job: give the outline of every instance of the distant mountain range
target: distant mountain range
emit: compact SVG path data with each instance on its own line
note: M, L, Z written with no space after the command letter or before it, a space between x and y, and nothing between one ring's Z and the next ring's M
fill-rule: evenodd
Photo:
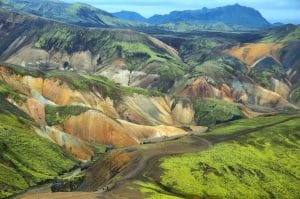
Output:
M3 8L19 12L23 12L50 19L72 24L88 27L97 27L106 28L110 27L115 28L142 28L149 27L172 31L181 31L210 30L225 31L252 30L262 29L270 27L271 25L257 10L237 4L221 7L211 9L205 8L197 10L174 11L165 15L155 15L147 19L138 13L129 11L123 11L115 13L110 13L87 4L81 3L66 3L62 1L50 0L0 0L0 6Z
M174 24L178 24L187 23L207 25L218 24L222 23L228 26L238 26L246 28L260 29L270 27L271 25L258 11L252 8L239 5L240 4L235 4L211 9L205 8L198 10L174 11L168 14L162 15L155 15L147 19L140 15L139 13L127 11L124 11L112 14L118 17L123 19L136 21L141 22L147 22L153 25Z

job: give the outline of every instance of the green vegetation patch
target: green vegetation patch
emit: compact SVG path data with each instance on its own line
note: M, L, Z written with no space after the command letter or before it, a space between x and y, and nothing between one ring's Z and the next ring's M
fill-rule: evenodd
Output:
M215 145L211 150L198 153L181 155L162 159L161 167L165 170L161 178L161 183L165 190L171 190L172 193L178 193L179 196L195 196L195 198L299 198L300 194L299 188L300 186L300 150L299 152L300 144L299 140L300 130L300 118L296 118L286 122L262 129L236 139ZM142 193L151 187L147 184L142 184ZM156 189L152 189L152 196L163 193Z
M282 38L282 42L290 42L300 40L300 27L296 27L294 31L292 31Z
M35 47L40 49L51 50L55 50L68 52L70 54L74 52L81 51L90 50L94 55L100 53L104 58L108 58L114 55L117 50L117 45L113 42L140 42L144 42L145 38L141 35L137 33L133 32L129 33L121 30L116 31L108 30L82 29L74 27L70 27L61 25L56 25L52 30L45 33L40 36L39 40L35 43Z
M112 99L118 100L121 96L122 94L129 95L135 94L139 94L147 96L159 96L162 94L158 92L153 90L145 89L137 87L130 87L122 86L119 84L111 80L106 77L98 75L94 75L80 74L81 78L81 81L85 81L89 82L90 88L94 86L95 87L99 90L100 90L103 97L109 96Z
M175 23L166 23L159 25L160 28L171 31L178 32L184 32L203 31L218 31L227 32L251 30L251 29L236 25L231 25L229 26L224 23L220 22L213 23L209 24L202 23L200 24L196 22L179 22Z
M273 28L274 29L269 30L263 39L261 39L261 42L270 43L276 42L277 43L285 43L294 42L300 40L300 27L293 25L289 24L289 25L282 26Z
M44 73L38 70L36 70L29 68L16 65L12 64L5 63L5 67L10 69L11 71L12 72L22 76L27 76L25 75L36 77L40 77L44 75Z
M212 99L208 99L203 101L199 100L196 101L194 106L195 112L195 119L198 125L201 125L211 127L215 126L217 124L231 121L244 118L244 116L242 112L240 107L236 104L228 102L222 100Z
M123 52L124 50L125 55L127 54L140 53L144 53L144 54L149 56L149 60L147 61L156 60L160 61L164 61L166 60L160 57L151 49L146 45L142 43L138 42L133 43L125 42L114 42L114 44L113 45L117 48L121 48ZM171 56L170 59L172 59Z
M78 73L74 72L64 71L55 70L45 73L44 76L46 78L50 78L59 79L63 85L64 81L72 90L86 90L90 91L92 89L91 82L88 81L80 75Z
M67 176L65 177L63 176L54 180L52 185L51 187L51 191L54 192L68 192L75 191L82 183L84 179L85 175L85 173L80 171L80 172L73 173L71 176Z
M41 182L54 178L60 174L73 168L78 162L66 153L62 148L45 138L41 137L31 129L36 125L31 118L0 97L0 176L0 198L4 198L22 191L31 186L33 186Z
M48 105L46 106L45 107L45 113L46 113L45 117L47 124L51 126L61 124L69 117L72 116L76 116L89 110L91 109L89 107L79 106L62 106Z
M0 97L5 98L9 97L10 98L17 102L23 101L25 99L17 92L19 91L17 91L9 85L4 82L0 80Z
M269 89L272 89L271 77L273 77L280 78L285 76L285 72L283 68L277 65L273 65L273 66L261 68L255 68L250 71L249 76L257 82L262 86Z
M145 89L137 87L126 87L114 82L106 77L99 75L92 75L84 73L80 73L80 74L72 72L60 71L51 71L46 74L46 78L57 78L64 82L68 84L71 89L76 90L85 90L92 91L97 90L104 98L109 97L112 99L117 100L121 98L122 94L129 95L136 94L140 94L148 96L156 96L161 94L155 91Z
M80 45L80 36L82 36L86 35L84 31L77 29L70 29L63 27L59 27L61 28L54 28L54 29L43 34L35 44L35 47L38 48L44 49L48 51L52 49L59 50L64 50L70 53L74 52L75 50L79 50L79 48L83 46ZM83 49L81 50L85 50L87 49Z
M158 74L162 77L168 79L177 78L185 74L184 73L183 66L181 62L168 54L160 49L149 48L151 47L151 45L147 46L146 44L139 42L114 42L114 46L121 52L121 56L125 59L130 71L137 70L141 70L149 64L154 62L158 66L149 71L150 73L154 74Z
M296 89L293 93L291 97L291 101L294 103L299 103L300 101L300 87Z
M278 115L274 116L259 117L248 119L243 119L225 124L221 124L216 126L207 134L203 135L203 136L208 137L221 136L226 135L230 135L236 132L252 129L260 128L264 126L271 125L275 123L279 123L283 122L287 120L292 116L289 115Z
M177 197L171 194L164 190L160 187L157 185L152 183L148 183L140 181L137 181L134 183L140 187L140 191L144 194L148 196L147 199L179 199L182 197Z
M131 87L121 86L120 84L116 83L108 78L100 75L93 75L85 73L79 73L67 71L58 71L56 70L45 72L37 70L32 70L18 66L10 65L8 67L14 72L19 75L27 75L37 77L48 78L52 78L57 79L61 81L61 83L66 82L69 87L73 90L83 90L92 91L97 90L104 98L109 97L112 99L117 100L121 98L122 94L126 95L139 94L147 96L159 96L162 94L153 90L145 89L137 87ZM0 96L6 96L9 94L17 97L18 93L12 88L8 85L0 81Z
M84 29L70 28L62 26L59 26L48 32L43 34L35 44L35 48L43 49L49 51L54 50L66 52L70 54L75 52L88 50L94 55L99 54L101 58L98 60L99 64L108 64L119 58L125 60L129 70L131 71L135 70L138 71L143 69L148 65L154 62L160 66L155 68L163 68L159 71L158 69L149 71L151 73L158 73L164 77L168 77L172 76L172 78L184 75L183 65L185 65L178 59L159 46L154 44L145 37L147 36L133 32L126 32L121 30L117 31L96 31L92 29Z
M208 60L199 65L195 66L193 70L193 76L197 77L198 76L205 76L209 77L215 81L215 83L222 84L227 82L236 78L235 76L239 76L246 72L247 70L245 65L236 59L228 56L223 56L225 57L221 57L214 59Z

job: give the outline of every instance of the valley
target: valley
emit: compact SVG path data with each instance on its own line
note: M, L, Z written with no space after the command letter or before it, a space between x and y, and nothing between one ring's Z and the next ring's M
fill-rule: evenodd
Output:
M299 198L300 176L299 159L300 111L300 26L291 24L271 24L255 9L237 4L209 9L175 11L165 15L156 15L146 19L136 13L124 11L112 14L84 3L67 3L60 1L45 0L41 1L0 0L0 198L151 198ZM241 16L236 19L232 13Z
M272 155L275 155L272 161L277 162L280 155L273 154L273 150L282 150L275 148L270 150L267 145L271 143L276 144L280 136L286 135L286 131L291 132L296 129L294 136L300 132L297 126L295 129L286 129L293 123L299 123L299 114L292 115L272 116L260 118L265 121L258 125L257 123L258 119L245 120L227 125L220 126L208 134L196 134L184 136L176 139L154 144L147 144L137 147L133 147L113 150L97 161L93 167L89 168L84 182L78 193L41 193L37 195L28 195L27 198L65 198L69 197L76 198L84 197L93 198L145 198L161 198L177 198L223 196L222 194L230 194L231 192L223 190L225 188L222 180L215 182L214 187L220 186L220 193L214 189L206 189L213 191L211 193L204 191L201 193L193 193L196 189L189 189L185 186L197 186L198 181L193 171L194 166L191 164L198 164L197 161L208 161L200 158L202 153L205 158L205 154L214 153L218 154L217 150L226 150L222 153L227 154L227 150L234 150L233 146L240 144L250 149L252 147L258 153L261 146ZM221 166L221 170L215 170L215 167L219 168L218 164L211 161L210 165L204 165L198 172L204 172L205 180L222 175L215 172L222 172L223 175L229 175L228 183L236 183L236 180L255 180L263 175L266 180L272 176L269 170L260 170L264 173L257 173L256 166L252 169L251 163L231 162L230 157L224 156L229 160L225 165ZM297 195L297 166L291 170L294 174L294 182L285 182L287 192L282 194L288 197ZM286 145L290 145L291 155L293 150L297 150L299 146L295 141L296 137L289 137L286 141ZM289 169L285 166L278 162L274 168L283 173L281 175L293 175L284 173L284 169ZM175 172L171 164L178 164L177 159L187 167L177 167ZM271 132L275 137L266 140L264 136L269 137L266 133L258 135L266 130ZM177 180L178 185L175 187L170 187L168 180ZM252 161L261 161L259 156L254 156ZM111 173L112 170L119 170L118 174ZM242 178L242 174L238 172L246 172L246 176ZM190 158L187 163L183 162L186 158ZM297 158L298 154L294 154L293 158ZM273 184L266 188L272 189ZM284 164L285 159L279 160ZM180 178L174 176L182 174ZM237 164L237 170L235 173L235 166ZM116 162L122 161L121 165ZM272 191L265 194L272 194ZM245 151L241 151L241 156ZM249 144L244 145L245 141ZM295 165L299 164L295 161ZM193 185L190 180L196 185Z

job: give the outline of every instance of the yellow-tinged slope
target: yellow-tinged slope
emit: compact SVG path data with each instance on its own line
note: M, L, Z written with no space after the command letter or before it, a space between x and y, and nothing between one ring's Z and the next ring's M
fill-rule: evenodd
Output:
M245 63L250 67L255 64L255 62L259 60L261 58L266 56L270 56L274 58L276 60L278 60L278 55L280 50L283 46L283 44L273 43L249 43L247 44L239 45L225 51L225 53L233 56L237 58Z

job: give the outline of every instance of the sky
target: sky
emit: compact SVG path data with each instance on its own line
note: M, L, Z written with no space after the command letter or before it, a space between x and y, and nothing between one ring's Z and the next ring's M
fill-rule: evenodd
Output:
M258 10L266 19L272 23L278 22L300 24L300 0L245 0L241 1L235 0L63 0L69 2L80 2L87 3L101 9L105 10L109 12L117 12L123 10L134 11L139 13L146 17L149 17L155 14L166 14L172 11L177 10L191 10L200 9L204 7L211 8L238 3L241 5L246 6L252 7Z

